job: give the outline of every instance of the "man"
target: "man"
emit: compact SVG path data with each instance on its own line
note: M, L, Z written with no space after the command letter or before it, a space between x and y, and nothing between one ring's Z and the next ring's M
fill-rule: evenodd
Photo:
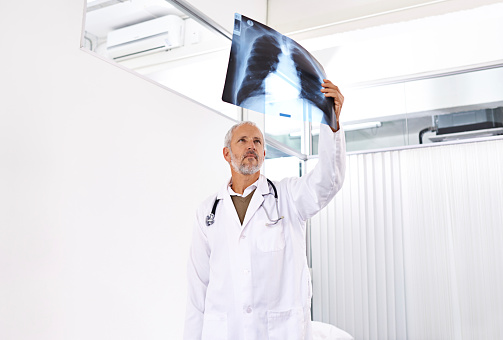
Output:
M339 128L339 117L344 99L338 88L328 80L324 80L321 91L327 96L334 99L337 130L322 123L319 142L319 160L316 168L301 178L286 178L279 182L271 183L259 172L265 156L263 135L253 123L246 122L235 125L227 134L223 154L231 169L231 179L216 195L209 198L200 206L197 212L188 266L188 298L184 340L219 340L223 339L240 340L312 340L310 316L311 280L306 258L306 230L305 221L314 215L328 203L342 186L345 169L345 145L344 134Z

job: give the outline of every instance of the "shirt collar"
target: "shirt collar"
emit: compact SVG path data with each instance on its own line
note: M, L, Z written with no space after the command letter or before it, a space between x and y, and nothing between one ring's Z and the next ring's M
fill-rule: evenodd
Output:
M260 176L259 179L255 182L249 186L244 190L243 194L239 194L233 191L232 186L232 177L230 180L227 186L227 189L230 196L235 196L246 197L254 190L258 187L258 184L260 180Z
M258 180L249 187L247 189L253 186L257 189L257 195L260 195L265 196L263 195L271 194L269 186L267 180L265 176L261 174ZM222 185L217 195L217 199L224 199L225 197L229 197L229 199L232 194L237 195L231 188L230 190L230 186L232 182L232 178L230 178L230 179L226 184ZM248 192L246 191L246 189L244 193ZM253 188L249 191L253 190Z

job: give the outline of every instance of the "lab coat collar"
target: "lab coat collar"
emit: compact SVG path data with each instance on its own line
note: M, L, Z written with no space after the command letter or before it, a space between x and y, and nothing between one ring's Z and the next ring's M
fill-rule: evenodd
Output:
M257 189L259 193L263 196L269 194L270 192L270 190L269 185L265 176L261 174L257 183Z
M217 199L224 199L226 197L230 197L227 187L228 187L228 183L230 183L230 181L221 187L217 194Z

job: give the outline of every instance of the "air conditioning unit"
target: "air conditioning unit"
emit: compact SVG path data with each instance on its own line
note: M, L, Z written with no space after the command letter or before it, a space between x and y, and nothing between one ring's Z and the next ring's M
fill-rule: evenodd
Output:
M184 31L184 20L174 14L162 17L126 27L109 32L107 38L107 52L109 57L116 60L172 49L183 45Z

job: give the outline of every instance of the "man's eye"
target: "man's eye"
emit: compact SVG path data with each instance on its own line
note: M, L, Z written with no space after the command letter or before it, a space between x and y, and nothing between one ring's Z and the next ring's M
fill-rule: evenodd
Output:
M259 140L255 140L255 143L257 143L261 144L261 141Z

